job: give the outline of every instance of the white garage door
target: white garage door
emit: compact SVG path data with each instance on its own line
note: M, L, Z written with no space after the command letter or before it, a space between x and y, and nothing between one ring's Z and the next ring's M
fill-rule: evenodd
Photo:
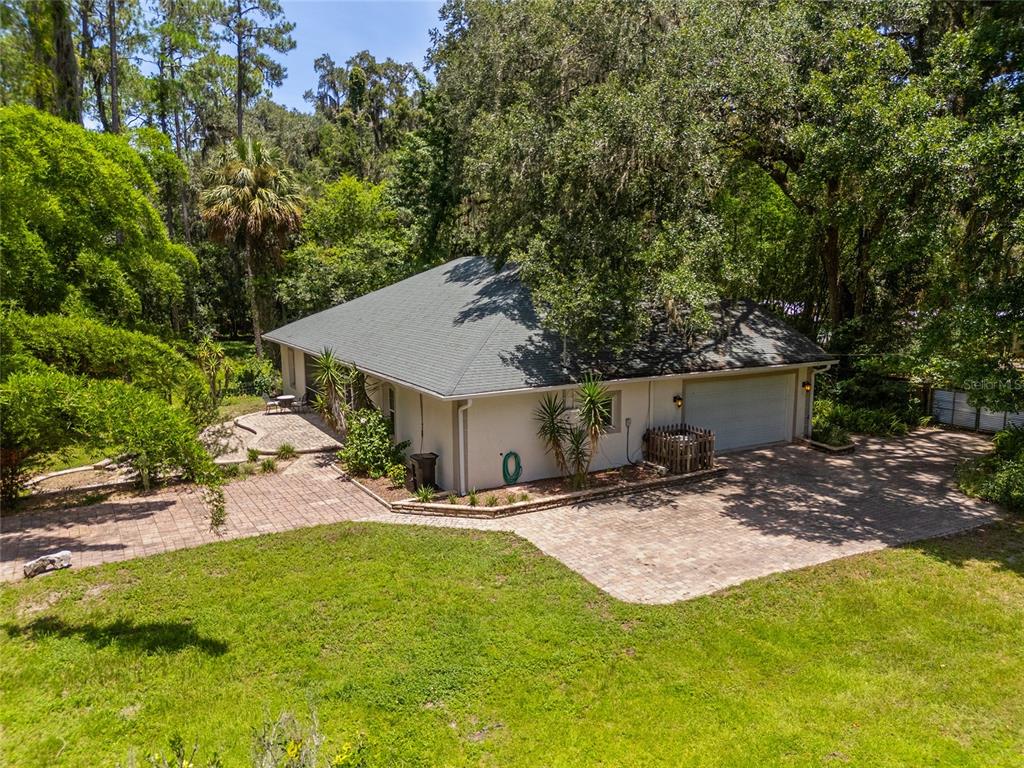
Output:
M793 414L796 380L796 374L782 374L731 380L727 378L688 383L686 387L685 417L689 424L713 430L716 434L716 451L732 450L792 439L793 429Z

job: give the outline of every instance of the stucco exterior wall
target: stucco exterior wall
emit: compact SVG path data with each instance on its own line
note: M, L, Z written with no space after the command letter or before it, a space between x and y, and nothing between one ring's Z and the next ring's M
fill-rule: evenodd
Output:
M447 490L455 487L456 452L453 448L453 403L426 394L422 394L410 388L367 377L367 388L375 405L385 414L389 413L388 396L389 387L395 392L395 442L410 441L407 454L431 452L438 454L436 469L438 483ZM421 400L422 404L422 423L421 418Z
M536 392L474 398L465 413L463 436L466 448L467 490L499 487L504 484L502 465L507 451L519 453L522 467L521 482L556 476L558 471L554 461L536 435L537 424L532 416L543 394ZM669 379L607 384L616 402L613 428L602 436L591 469L602 469L642 460L642 436L649 427L689 423L702 427L700 414L687 407L687 387L713 378L688 376ZM409 452L437 452L437 480L444 489L460 488L459 429L458 410L467 400L446 401L407 387L367 377L370 398L386 415L389 411L388 391L394 391L396 441L410 441ZM811 369L804 367L790 371L794 381L791 439L805 435L809 427L810 396L802 390L803 381L810 380ZM303 352L282 347L282 377L286 393L303 394L306 388ZM575 407L573 387L559 391L570 408ZM678 408L672 399L678 395L683 397L683 406ZM733 376L712 377L724 382ZM750 378L753 374L741 374L734 378Z
M306 390L304 352L281 344L281 365L282 387L285 394L303 395Z

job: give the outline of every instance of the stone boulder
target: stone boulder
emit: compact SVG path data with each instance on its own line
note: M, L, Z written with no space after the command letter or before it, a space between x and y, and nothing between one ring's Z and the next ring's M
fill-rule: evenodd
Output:
M27 578L33 577L52 570L56 570L71 567L71 551L65 550L51 554L45 555L25 563L24 568L24 573Z

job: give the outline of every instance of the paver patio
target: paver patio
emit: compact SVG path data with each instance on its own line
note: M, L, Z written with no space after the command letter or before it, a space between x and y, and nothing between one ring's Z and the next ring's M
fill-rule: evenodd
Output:
M71 549L75 567L128 559L220 540L343 521L359 521L513 531L617 598L632 602L667 603L704 594L750 579L900 543L962 531L998 518L998 507L967 498L955 490L952 472L957 462L987 450L987 441L972 434L927 430L899 440L862 439L855 454L828 456L797 445L777 446L725 457L730 473L712 482L575 506L555 508L498 520L408 516L387 512L315 455L304 456L282 472L232 483L227 487L228 523L220 536L209 531L200 493L180 487L83 508L18 514L0 519L0 579L19 579L23 562L45 552Z

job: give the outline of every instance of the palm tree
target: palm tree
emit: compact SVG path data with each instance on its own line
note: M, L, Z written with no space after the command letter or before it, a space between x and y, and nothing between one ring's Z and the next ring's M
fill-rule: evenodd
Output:
M278 151L266 148L257 140L246 138L235 143L234 155L207 173L201 199L201 216L209 226L211 239L230 245L242 255L247 295L250 305L257 356L263 356L262 329L255 277L266 260L278 257L288 237L300 225L302 200L298 187L290 171L284 164Z

